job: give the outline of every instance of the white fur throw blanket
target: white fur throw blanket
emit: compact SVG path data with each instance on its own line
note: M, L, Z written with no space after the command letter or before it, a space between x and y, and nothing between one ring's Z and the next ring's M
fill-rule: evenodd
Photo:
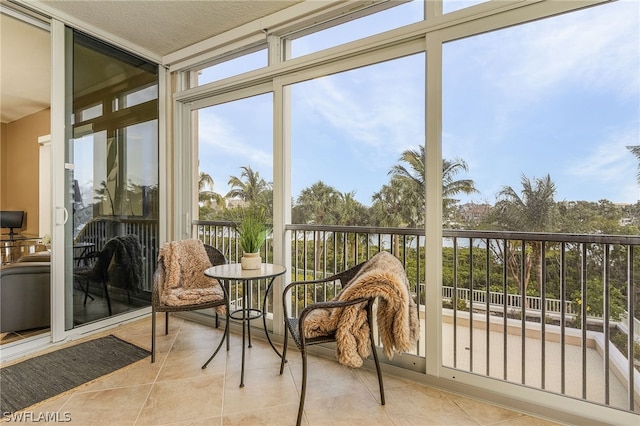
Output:
M367 261L358 273L337 296L334 300L353 300L359 298L378 297L377 322L378 330L385 354L390 360L395 352L404 352L414 348L418 338L420 328L416 305L409 291L409 282L401 262L390 253L380 252ZM336 336L336 357L341 364L354 368L362 366L364 360L370 353L369 329L365 304L359 304L341 308L315 310L305 319L303 332L307 338L316 337L329 334L335 330Z
M212 266L202 242L195 239L168 242L160 248L158 261L163 262L165 274L161 296L163 303L172 306L182 306L224 300L224 292L218 281L204 274L204 270Z

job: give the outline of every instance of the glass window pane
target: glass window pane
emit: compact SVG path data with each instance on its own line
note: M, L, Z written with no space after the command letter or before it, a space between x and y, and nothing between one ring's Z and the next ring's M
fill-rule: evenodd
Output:
M192 71L196 76L195 86L197 86L209 83L246 72L265 67L268 65L268 52L266 48L258 51L244 55L197 70Z
M127 108L131 107L150 101L154 100L158 98L158 88L155 84L145 88L137 88L130 92L124 95L123 108Z
M411 226L420 218L416 217L422 198L418 197L410 202L398 200L397 214L392 215L382 207L385 197L393 186L390 172L405 150L417 150L424 145L425 132L424 119L424 54L419 54L296 84L291 87L292 105L292 194L294 198L293 223L304 223L355 225ZM338 193L342 199L353 198L359 205L352 204L355 210L341 212L338 204L330 211L325 204L317 212L312 206L314 196L325 196Z
M617 2L453 42L444 46L443 91L443 157L448 160L462 159L470 168L456 177L472 179L478 192L456 196L461 205L470 203L494 205L505 187L513 188L520 195L525 183L535 184L548 176L555 189L553 200L557 202L587 202L634 203L638 202L637 161L626 146L638 144L640 108L638 3L633 2ZM536 231L551 230L573 232L595 232L596 229L580 229L580 222L560 224L556 221L549 229L525 229ZM461 222L461 226L468 226L462 218L445 217L445 221Z
M639 158L628 149L640 141L640 22L639 3L618 1L449 43L444 46L443 85L443 160L466 165L453 178L471 181L477 192L451 194L443 219L445 228L461 228L463 232L446 230L442 258L443 323L443 365L627 410L629 381L609 368L610 360L631 357L620 342L629 338L615 325L633 302L627 296L634 279L628 275L639 258L620 235L638 235ZM596 338L611 349L611 355L591 347ZM492 230L492 236L475 230Z
M491 0L443 0L443 13L447 13L459 10L475 5L486 2Z
M264 205L268 210L268 217L272 217L273 145L273 95L269 93L201 109L193 113L197 116L197 122L200 182L198 186L200 207L199 218L203 220L220 219L231 219L225 207L231 209L253 203Z
M373 14L359 18L292 40L292 57L297 57L346 43L414 23L424 19L424 1L414 0Z

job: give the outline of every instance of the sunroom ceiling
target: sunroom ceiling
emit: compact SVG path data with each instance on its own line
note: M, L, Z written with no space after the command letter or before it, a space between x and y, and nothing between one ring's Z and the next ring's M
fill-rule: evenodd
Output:
M58 11L110 34L115 35L159 56L163 56L206 39L292 6L303 0L120 0L41 0L39 3Z

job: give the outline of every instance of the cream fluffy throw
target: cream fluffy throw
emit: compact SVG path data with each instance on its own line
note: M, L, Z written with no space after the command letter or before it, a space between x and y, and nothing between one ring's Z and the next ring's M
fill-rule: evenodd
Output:
M385 354L390 360L395 352L404 352L414 348L419 335L419 323L416 305L410 293L408 279L401 262L388 252L380 252L367 261L358 273L337 296L334 300L350 300L361 298L378 297L377 322L378 330ZM341 364L351 367L360 367L370 352L369 328L365 308L361 304L340 308L315 310L306 318L303 331L307 338L330 334L334 329L336 332L336 357Z
M162 299L165 304L175 306L188 305L223 300L224 292L217 280L204 274L204 270L212 266L201 240L189 239L188 240L174 241L167 243L161 247L158 258L159 262L163 262L165 271L164 286L162 290Z

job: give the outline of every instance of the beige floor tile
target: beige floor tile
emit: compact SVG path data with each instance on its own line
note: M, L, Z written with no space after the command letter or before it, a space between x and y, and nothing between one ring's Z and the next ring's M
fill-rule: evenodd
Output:
M93 382L78 390L78 392L91 392L99 390L141 385L154 383L160 371L162 363L158 362L151 364L149 356L128 366L118 370Z
M222 425L227 426L243 425L260 426L272 426L295 425L297 414L298 402L273 407L269 407L264 409L245 411L233 414L225 415L222 420ZM305 421L303 424L307 424Z
M222 426L222 416L217 416L219 417L202 418L180 422L172 422L171 425L174 426Z
M239 374L235 374L227 375L225 386L224 413L229 414L271 407L276 407L298 401L298 393L293 382L290 375L279 375L279 367L275 368L271 368L255 369L248 372L245 376L245 387L239 388L240 380Z
M442 391L415 384L388 389L385 393L386 399L385 411L395 424L402 425L441 425L445 424L466 425L478 425L478 423L465 413L459 406L453 403Z
M217 376L206 376L175 381L161 382L154 384L142 409L136 425L158 425L195 420L211 417L217 417L222 415L222 409L224 378Z
M386 413L385 407L381 405L379 401L374 400L367 391L361 392L360 394L356 393L337 396L330 396L322 399L318 399L311 403L305 402L304 414L310 426L331 425L392 425L393 423Z
M513 419L502 422L496 425L503 426L557 426L562 424L558 423L539 418L524 415Z
M102 390L91 392L82 392L74 393L62 407L61 411L70 413L71 424L84 425L132 425L135 421L145 400L146 400L152 385L141 385L128 387Z
M224 379L226 362L224 352L218 353L208 365L206 369L202 369L203 364L210 358L212 351L208 349L199 349L188 351L171 351L167 356L163 363L162 368L157 378L158 383L159 382L206 376L217 376Z
M341 365L335 361L318 358L308 359L307 385L306 398L307 403L324 398L328 395L338 396L343 395L356 394L365 392L370 395L370 393L362 381L356 375L355 370ZM302 379L302 368L296 362L292 362L289 369L296 384L296 388L300 391Z
M521 413L488 404L469 398L449 393L445 393L445 396L458 406L468 415L480 424L485 425L493 424L510 420L514 420L523 416Z
M372 369L364 368L356 369L355 373L360 380L365 384L370 391L376 394L379 394L379 389L378 378L374 365ZM391 389L396 387L405 386L412 383L412 382L395 377L389 374L385 373L383 368L383 384L385 389Z
M197 327L187 325L183 325L178 334L173 344L172 351L184 351L196 349L209 349L212 353L218 345L224 334L224 328L215 329L215 328L198 325Z

